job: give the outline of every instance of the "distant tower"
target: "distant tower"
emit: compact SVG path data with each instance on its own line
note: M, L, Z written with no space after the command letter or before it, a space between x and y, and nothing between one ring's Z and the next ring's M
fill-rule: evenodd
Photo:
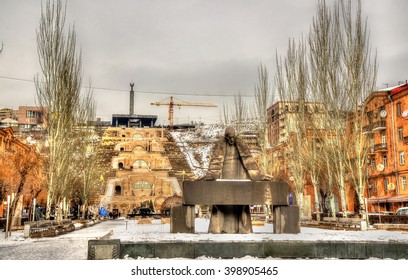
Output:
M134 84L132 81L130 84L131 89L130 92L130 97L129 110L129 114L132 115L134 114L134 89L133 91Z

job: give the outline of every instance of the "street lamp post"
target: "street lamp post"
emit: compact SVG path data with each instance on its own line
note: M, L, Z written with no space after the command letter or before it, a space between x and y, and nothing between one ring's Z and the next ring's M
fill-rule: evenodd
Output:
M35 217L36 207L36 198L34 198L33 201L33 207L32 207L33 209L32 212L33 210L32 215L32 221L35 221Z
M8 195L7 198L7 209L6 224L5 238L7 239L9 235L8 233L9 229L9 222L10 214L9 216L10 208L10 195Z

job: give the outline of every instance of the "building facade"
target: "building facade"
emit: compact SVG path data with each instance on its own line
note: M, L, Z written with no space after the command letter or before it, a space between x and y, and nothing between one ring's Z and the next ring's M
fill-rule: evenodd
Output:
M106 180L106 187L105 192L100 199L100 204L110 211L126 216L138 208L153 205L154 209L157 213L163 211L162 207L165 200L171 197L181 195L181 187L178 178L171 175L175 172L164 147L163 142L168 142L163 129L149 128L119 128L113 127L107 129L104 134L102 141L106 143L114 143L114 148L115 154L112 158L110 175Z
M18 115L18 122L20 129L30 129L38 127L42 127L44 124L44 118L43 111L41 107L33 106L19 106Z
M367 159L368 166L367 171L367 194L369 207L369 211L377 212L380 211L390 211L394 212L400 207L408 205L408 190L407 186L408 172L408 164L407 160L408 146L408 84L404 84L396 87L374 92L371 94L366 102L366 124L364 128L364 133L366 134L369 147Z
M281 180L286 181L294 190L296 181L294 174L297 172L301 172L298 167L294 168L298 161L297 153L304 153L305 143L310 143L314 142L314 148L317 153L319 145L331 135L322 103L310 102L301 103L293 101L279 101L267 109L268 142L270 146L268 150L269 165L272 173L275 180ZM315 194L316 190L313 186L310 174L306 170L304 177L302 217L311 217L312 213L324 211L325 205L329 205L326 191L318 191L321 189L325 190L328 188L322 185L317 188L317 194ZM355 193L353 189L345 185L345 195L349 202L346 206L348 211L353 211L355 206L354 199ZM333 188L334 211L338 212L342 207L339 189ZM297 135L297 122L302 121L304 131L302 135ZM301 140L298 148L296 143L299 141L299 136ZM298 114L301 114L301 119Z
M12 127L7 127L5 128L0 128L0 186L0 191L5 195L3 201L1 201L0 212L0 218L3 216L7 208L7 195L12 195L11 186L7 186L7 184L3 181L8 181L10 174L1 172L8 168L3 165L7 164L4 162L10 154L18 153L21 155L23 155L31 150L31 148L15 137L14 130Z
M0 120L7 119L17 119L17 115L18 111L8 108L4 108L0 109Z

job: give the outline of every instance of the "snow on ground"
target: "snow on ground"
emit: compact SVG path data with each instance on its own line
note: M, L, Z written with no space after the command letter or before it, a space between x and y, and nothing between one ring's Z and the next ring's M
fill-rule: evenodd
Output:
M84 228L62 235L56 237L38 238L23 238L23 231L12 232L11 237L6 240L4 232L0 232L0 260L83 260L87 259L87 252L88 240L93 239L99 239L108 235L110 239L119 239L123 241L137 242L180 241L243 242L256 241L277 240L286 241L322 241L326 240L337 241L341 240L348 241L389 241L408 242L408 233L399 231L370 230L368 231L350 231L328 230L313 228L301 228L301 234L271 234L273 229L271 224L267 224L263 226L254 226L254 234L207 234L209 219L196 219L196 234L170 234L170 224L164 224L159 220L153 220L152 224L139 224L134 220L119 219L100 222L90 227Z
M170 224L162 224L160 220L156 220L151 224L138 225L136 220L122 221L122 226L119 226L114 229L111 238L118 238L124 241L149 241L153 240L160 241L173 241L177 240L190 241L228 241L232 242L237 241L254 241L279 240L298 241L302 240L307 241L333 240L368 241L384 241L395 240L408 242L408 233L403 232L378 230L360 231L344 231L326 230L314 228L301 227L301 234L272 234L273 230L272 224L267 224L263 226L253 226L254 234L208 234L207 231L209 223L209 219L196 219L196 234L173 234L169 233L170 229Z

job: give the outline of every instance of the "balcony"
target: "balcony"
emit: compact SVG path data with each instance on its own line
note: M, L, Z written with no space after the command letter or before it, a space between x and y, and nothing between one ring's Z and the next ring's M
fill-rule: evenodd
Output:
M368 148L367 155L370 156L374 156L375 155L375 151L374 146L372 146Z
M387 145L386 143L383 143L379 144L375 144L374 147L374 151L377 152L387 152Z
M364 126L362 130L362 133L365 134L369 134L373 132L373 124L369 124L371 125Z
M372 130L374 131L378 131L385 130L386 128L386 122L384 121L379 121L372 124Z

